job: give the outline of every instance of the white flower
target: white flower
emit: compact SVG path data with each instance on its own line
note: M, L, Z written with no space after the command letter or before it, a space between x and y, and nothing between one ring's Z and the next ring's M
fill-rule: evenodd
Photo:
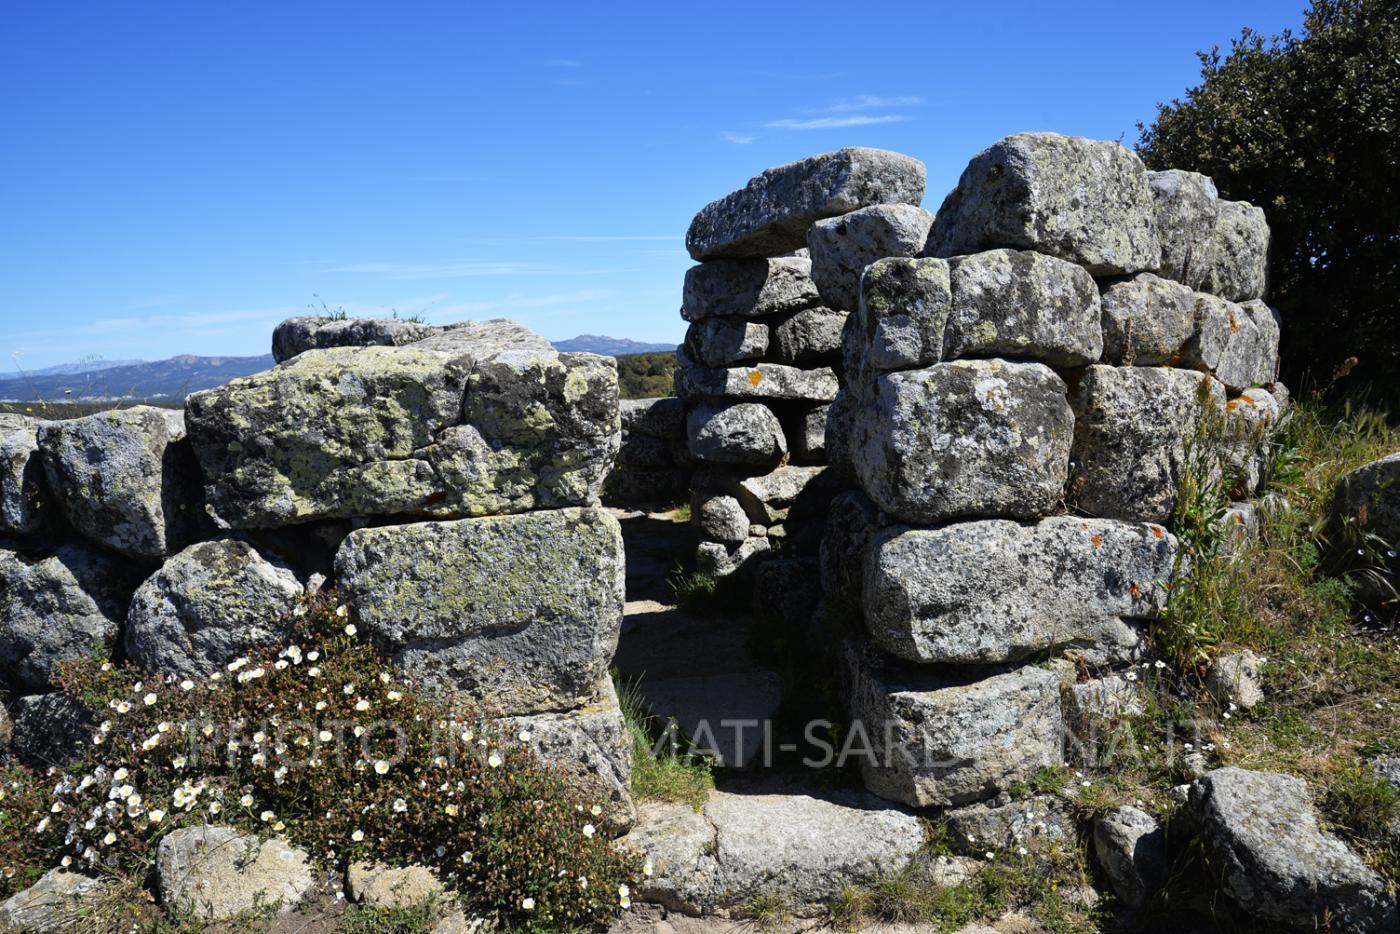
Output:
M195 686L193 681L189 679L181 680L180 686L182 690L187 691L193 690L194 686Z
M596 833L596 829L592 823L588 823L583 826L582 832L585 838L590 838Z
M626 897L619 898L619 907L625 910L630 909L631 905L630 898Z
M114 709L120 714L124 714L130 711L130 704L125 701L117 701L114 706Z
M147 813L148 819L151 823L160 823L163 819L165 815L165 811L158 809L153 809Z
M492 753L488 756L487 763L492 768L498 768L502 763L502 759L496 753Z
M402 693L396 690L391 690L386 693L386 697L391 701L399 701L402 697Z
M246 666L249 662L249 659L245 657L241 657L231 662L226 666L226 670L230 672L235 672Z
M407 809L407 804L405 800L400 797L393 802L392 807L393 811L397 813L404 813Z
M444 812L449 816L457 816L459 812L459 807L455 804L450 803L444 806Z
M1127 681L1131 682L1135 682L1139 676L1134 672L1130 671L1126 672L1124 676Z
M465 743L470 743L474 738L474 734L469 728L461 733L461 740Z
M129 774L127 767L120 767L112 775L113 780L118 782L123 781Z
M534 899L531 897L527 897L521 900L521 907L523 910L530 911L534 910L536 904Z
M464 851L461 855L460 860L465 864L471 863L473 859L473 855L471 851Z
M307 671L307 675L312 678L316 678L320 676L321 670L319 666L312 666ZM318 705L318 709L324 709L324 702L322 702Z
M335 614L337 617L344 618L348 615L348 609L346 605L340 605L335 609Z
M618 887L618 894L620 898L627 898L630 894L630 888L625 884L620 884Z
M648 858L643 865L642 870L645 877L651 877L654 873L654 866L650 858Z
M254 802L253 795L245 793L240 799L240 803L243 807L248 808L252 807Z
M103 837L102 843L109 846L115 843L117 839L115 832L109 832Z
M222 811L222 807L219 801L214 801L209 804L208 810L211 815L216 815Z
M358 829L351 833L351 840L354 842L361 842L364 838L364 832Z
M370 708L370 701L362 699L355 704L354 709L361 712L366 711Z
M147 693L143 699L145 706L152 706L156 704L158 699L156 693Z
M184 768L187 760L184 756L177 756L172 759L172 765L176 770L180 770Z
M1166 662L1162 660L1158 660L1154 663L1154 667L1160 670L1166 668L1167 666Z
M275 813L269 810L264 810L259 816L260 820L265 823L268 823L274 820L276 816Z
M342 690L343 694L347 695L351 695L355 693L356 687L352 682L343 686Z
M348 624L344 627L344 631L347 636L352 636L356 635L357 631L357 627L353 624Z
M529 730L522 730L519 734L519 740L523 743L528 743L531 738L531 734Z
M329 742L334 738L331 732L327 730L321 730L318 734L319 741L324 742Z
M594 804L589 809L590 813L594 816L600 816L602 813L602 809L600 805Z
M36 827L36 831L34 832L40 833L44 832L48 827L50 823L50 818L46 816L39 821Z
M382 775L387 774L390 768L390 764L387 760L381 759L375 762L374 766L374 770L377 774Z

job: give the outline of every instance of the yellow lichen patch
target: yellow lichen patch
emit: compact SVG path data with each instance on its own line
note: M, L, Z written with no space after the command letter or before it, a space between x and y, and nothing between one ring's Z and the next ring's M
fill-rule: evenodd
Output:
M748 379L751 384L756 387L763 381L764 377L761 371L754 370L749 373Z
M1092 544L1095 549L1099 548L1102 544L1102 536L1099 534L1094 534L1091 539Z

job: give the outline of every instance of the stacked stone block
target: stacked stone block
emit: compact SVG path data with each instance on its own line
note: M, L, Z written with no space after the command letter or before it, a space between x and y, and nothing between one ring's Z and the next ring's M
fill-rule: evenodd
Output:
M274 339L277 367L189 397L184 412L139 407L55 423L5 416L0 462L0 671L29 754L63 747L41 738L71 736L80 713L52 692L55 666L79 655L123 656L156 676L205 677L254 649L279 644L296 599L331 583L354 609L360 631L381 645L417 684L458 700L462 708L511 732L530 731L543 757L590 783L618 831L631 824L630 744L608 673L622 620L624 555L619 525L598 503L620 443L617 371L612 358L555 351L543 338L507 320L433 326L397 321L302 319L281 324Z
M1163 609L1171 576L1179 570L1177 541L1168 526L1188 469L1228 476L1242 497L1261 482L1262 438L1276 418L1277 318L1263 302L1269 230L1257 208L1219 200L1211 180L1187 172L1147 172L1135 155L1116 144L1033 132L1006 138L974 158L938 212L921 255L873 259L865 268L844 341L844 381L827 441L833 462L857 487L835 499L821 551L826 599L848 605L862 622L843 647L842 672L852 720L869 734L875 755L862 763L866 785L879 795L914 806L958 807L1001 796L1040 767L1062 763L1061 675L1031 662L1067 657L1075 669L1113 678L1151 652L1148 630Z
M884 256L917 254L922 248L933 219L917 205L924 193L924 165L903 155L873 149L845 149L768 170L698 212L687 235L688 252L699 262L685 277L682 316L690 322L676 379L677 394L685 401L688 448L699 464L693 479L692 512L701 534L697 564L715 577L751 572L761 559L780 546L786 554L815 553L831 485L820 478L827 460L827 422L840 385L842 333L857 304L861 271L869 262Z
M689 452L685 431L684 404L676 397L621 400L621 445L614 470L609 474L604 491L604 502L628 509L637 506L672 506L688 497L694 458Z

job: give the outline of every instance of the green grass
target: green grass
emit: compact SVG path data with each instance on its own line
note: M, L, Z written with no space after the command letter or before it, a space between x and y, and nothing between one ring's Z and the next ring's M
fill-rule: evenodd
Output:
M714 785L710 764L705 759L675 754L674 748L669 750L661 740L667 725L649 711L634 684L625 682L614 672L613 676L623 714L632 743L633 763L631 785L633 796L639 800L656 800L687 804L698 811L704 804ZM681 749L688 749L688 744L677 735Z
M429 934L444 915L444 909L434 901L430 900L416 905L400 907L380 907L365 905L352 906L339 919L336 930L341 934Z

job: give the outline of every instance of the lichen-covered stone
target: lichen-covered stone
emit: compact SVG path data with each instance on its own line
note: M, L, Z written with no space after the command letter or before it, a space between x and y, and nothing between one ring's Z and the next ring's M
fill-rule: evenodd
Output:
M1239 497L1249 497L1259 489L1273 456L1273 449L1270 443L1271 434L1281 415L1280 407L1273 394L1261 388L1248 389L1225 403L1225 414L1220 449L1222 466L1225 472L1225 480L1231 485L1227 492Z
M1252 301L1237 305L1204 293L1198 293L1193 333L1181 350L1182 364L1210 372L1231 390L1237 391L1272 382L1277 371L1280 330L1276 315L1262 302Z
M677 371L676 393L684 398L717 397L740 399L796 400L816 402L831 402L839 389L837 377L831 368L803 369L772 363L760 363L753 366L722 369L698 367L683 367Z
M675 396L643 399L624 399L619 402L621 431L665 439L680 439L684 437L685 410L683 402Z
M1342 476L1337 485L1333 499L1335 516L1338 521L1357 526L1357 532L1374 535L1394 547L1400 547L1400 452L1396 452L1357 468Z
M1065 696L1069 703L1067 714L1074 718L1076 728L1090 737L1101 731L1109 724L1124 717L1141 716L1146 712L1143 689L1134 672L1110 674L1072 685Z
M691 324L687 331L685 342L693 358L704 366L723 367L760 359L769 348L769 327L763 323L738 318L712 317Z
M878 646L900 657L917 662L972 664L1017 661L1046 650L1065 652L1097 665L1133 660L1143 651L1144 635L1136 623L1159 616L1173 568L1177 541L1159 525L1054 516L1029 526L998 519L950 524L934 530L887 528L867 549L863 590L866 622Z
M40 421L22 416L16 416L0 423L0 532L20 534L34 534L42 528L49 497L46 487L43 464L38 450L37 433Z
M127 568L113 558L83 546L69 545L40 552L24 553L0 541L0 683L15 695L49 690L58 664L92 654L109 656L126 613L133 583Z
M402 319L338 318L327 316L299 316L284 320L273 330L272 351L275 362L281 363L307 350L336 347L380 345L391 346L413 343L441 331L442 327Z
M504 516L359 529L348 536L335 560L341 595L355 608L362 627L421 685L442 693L458 693L490 715L509 716L570 709L591 702L616 648L623 603L623 547L618 521L598 508L575 508Z
M378 908L391 909L414 909L428 902L437 903L440 908L450 897L446 889L433 871L421 865L400 866L354 862L346 870L346 892L354 902Z
M1387 892L1384 880L1351 851L1341 839L1320 829L1304 781L1285 775L1226 767L1209 773L1191 785L1189 806L1211 865L1216 866L1226 893L1251 915L1287 926L1326 927L1337 932L1375 932L1396 930L1398 922L1394 897Z
M752 536L733 547L717 542L701 542L696 549L696 566L698 571L713 578L720 579L733 577L746 578L755 572L758 565L771 550L772 546L767 536Z
M964 675L955 677L940 670L898 664L879 658L871 648L848 650L851 721L848 731L864 730L872 753L862 757L861 768L866 787L882 797L918 807L960 805L994 797L1040 769L1062 763L1062 725L1058 677L1051 671L1028 667L980 679Z
M1177 362L1182 349L1194 331L1197 307L1203 297L1183 284L1149 273L1141 273L1129 279L1114 281L1103 289L1101 297L1103 344L1103 362L1116 365L1157 365Z
M829 509L820 549L821 579L825 595L849 607L861 607L866 549L881 527L880 512L872 501L860 491L851 490L834 497Z
M207 921L223 921L257 908L288 912L310 892L316 880L307 854L278 838L263 840L226 826L199 825L180 828L165 836L157 847L156 862L157 887L162 905L175 916L188 915Z
M135 591L127 617L125 644L127 657L142 669L155 674L208 675L253 650L275 644L287 635L293 605L304 590L292 570L267 560L249 542L223 539L195 544L173 556Z
M708 495L697 493L693 499L693 514L695 523L705 537L714 541L733 546L739 545L749 537L749 531L753 523L737 499L729 495Z
M954 851L984 858L987 852L1010 851L1022 846L1031 847L1038 843L1056 845L1061 847L1074 845L1078 838L1073 804L1059 795L1042 794L1008 803L974 803L946 811L945 818L949 833L949 842Z
M1212 179L1202 174L1180 170L1149 171L1148 180L1153 199L1157 232L1161 243L1162 261L1156 272L1194 290L1204 287L1214 262L1215 229L1219 211L1217 189Z
M1094 825L1094 848L1098 859L1119 897L1128 908L1139 908L1166 882L1170 868L1164 831L1150 815L1132 806L1121 806L1097 818Z
M951 311L951 273L947 260L926 258L906 259L895 258L878 261L868 268L862 281L858 322L848 330L846 369L853 383L859 381L863 370L899 370L929 365L942 360L946 322Z
M54 931L83 929L87 920L84 916L86 907L101 897L109 886L100 879L56 868L46 873L34 884L17 893L0 905L0 927L21 934L45 934Z
M812 263L812 276L825 303L833 308L853 311L858 307L861 276L866 267L878 260L889 257L914 257L922 252L933 218L927 211L911 204L881 204L859 209L840 216L817 221L807 230L806 239Z
M1156 269L1161 265L1161 249L1156 230L1155 211L1146 171L1138 156L1114 142L1036 132L1007 136L974 157L936 214L925 255L946 257L1000 247L1034 250L1077 263L1096 275L1118 275Z
M899 203L918 205L924 196L925 170L923 163L901 154L882 150L854 147L807 158L766 170L749 181L745 187L707 205L694 217L686 236L687 249L694 259L705 260L726 256L774 256L804 247L807 228L815 221L876 204Z
M199 518L198 475L187 444L183 413L147 406L102 412L76 419L46 422L38 430L38 441L49 485L72 526L93 541L134 559L158 560L182 547L195 536Z
M681 314L686 321L697 322L713 317L761 318L816 305L820 297L811 276L811 262L806 256L783 256L766 259L717 260L690 267L685 276Z
M19 760L36 769L65 766L82 756L92 737L96 725L89 710L78 700L64 693L56 691L44 694L21 697L15 703L13 729L14 753Z
M794 461L810 464L825 462L827 428L831 405L827 404L814 407L803 412L793 419L788 427L789 440L788 444Z
M1212 697L1223 707L1233 704L1243 709L1251 709L1263 701L1262 674L1264 660L1252 651L1246 650L1221 654L1214 659L1206 674L1205 685Z
M1243 302L1262 298L1266 295L1270 233L1263 210L1246 202L1219 200L1213 239L1213 258L1203 289L1228 301Z
M839 362L841 353L841 338L846 318L846 313L819 306L786 315L775 321L771 328L772 336L770 357L778 363L806 368L832 366Z
M1097 365L1086 368L1071 397L1074 413L1073 469L1068 498L1081 510L1100 517L1157 522L1168 521L1176 504L1179 486L1188 467L1188 457L1210 457L1194 439L1206 412L1224 409L1224 390L1220 383L1199 372L1151 367L1114 367Z
M559 770L567 777L569 786L602 808L601 823L615 836L627 832L637 816L631 793L632 755L632 736L625 721L611 679L606 677L601 680L595 701L576 710L508 718L492 724L533 752L545 766Z
M228 528L269 528L324 519L404 514L439 517L473 516L594 503L620 443L616 365L612 358L531 349L539 339L510 322L478 322L405 347L363 347L308 351L271 370L193 395L187 401L190 436L204 472L209 508L218 523Z
M759 403L722 403L702 402L691 410L687 419L687 433L690 452L696 457L705 462L765 467L775 466L788 454L787 442L781 423L771 409Z
M817 466L799 466L787 465L764 474L741 476L726 472L708 471L695 474L695 489L708 493L722 493L734 496L754 523L769 526L780 523L787 519L792 509L804 500L815 500L808 512L815 514L824 513L824 506L834 492L823 497L818 488L822 486L818 479L824 476L824 468Z
M1080 266L1036 252L998 249L951 259L951 306L945 329L942 359L950 360L961 357L1002 357L1036 360L1058 367L1082 366L1099 360L1102 348L1099 293L1092 276Z
M955 518L991 516L1032 517L1047 513L1061 498L1067 473L1074 422L1066 396L1066 385L1051 369L1039 363L1010 363L998 360L965 360L937 364L925 369L882 374L876 381L874 399L857 413L852 453L855 469L865 491L885 511L909 523L928 524Z

